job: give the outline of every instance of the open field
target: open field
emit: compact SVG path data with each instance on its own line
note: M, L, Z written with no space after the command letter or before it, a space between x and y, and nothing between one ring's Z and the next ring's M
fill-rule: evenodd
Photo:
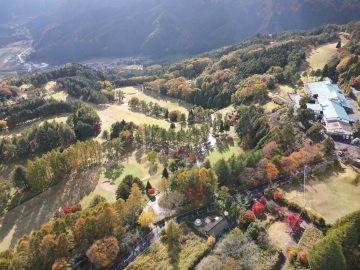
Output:
M328 63L331 58L337 54L337 50L336 48L337 42L328 44L319 47L312 51L308 58L307 57L307 61L311 69L315 70L319 69L323 69L324 66ZM349 41L342 36L341 38L342 42L342 46L347 45L345 44Z
M149 171L150 163L146 160L146 156L142 156L140 159L136 159L135 153L133 153L132 156L120 163L125 167L123 171L119 178L114 181L113 183L104 177L104 172L101 173L99 180L94 190L81 199L80 203L85 209L96 195L100 195L106 198L109 202L113 202L116 200L115 193L118 186L123 178L128 175L132 175L141 179L144 183L145 186L148 179L153 187L158 188L162 173L163 167L161 164L158 164L158 168L155 174L150 175Z
M141 100L145 100L147 102L157 102L160 106L168 108L169 111L174 110L178 110L182 112L187 114L187 108L177 102L173 101L161 100L156 99L145 94L141 92L137 92L136 94L132 95L125 95L126 99L124 104L118 105L114 104L108 105L100 105L95 107L101 119L103 129L109 130L112 124L118 121L124 120L129 122L131 121L138 125L144 124L153 125L159 125L160 127L168 129L171 123L163 119L157 119L138 112L134 112L130 110L127 104L128 99L135 95ZM132 88L133 91L138 91L134 88ZM177 125L178 129L181 125ZM128 86L128 90L126 91L130 91Z
M69 114L58 114L60 115L48 117L41 119L36 120L22 125L13 129L10 131L0 133L0 138L9 138L14 136L18 136L26 129L27 129L33 125L39 126L40 125L41 125L47 121L49 122L53 122L54 121L58 123L66 123L67 117L68 119Z
M219 142L218 144L215 150L213 150L207 157L213 166L217 161L223 158L226 160L230 158L233 155L238 155L243 152L243 149L237 144L239 143L238 139L236 139L231 142L232 143L219 145Z
M133 87L122 87L124 88L119 88L115 90L121 90L122 93L126 95L133 95L137 93L137 89Z
M354 179L359 175L360 170L347 166L342 165L343 169L339 172L333 172L321 177L317 177L314 179L309 179L306 192L307 207L317 213L330 223L334 223L339 218L347 214L360 209L360 183L356 184ZM303 206L303 195L302 186L299 184L294 184L285 189L287 199L295 202Z
M161 270L167 270L176 269L181 270L192 269L193 265L199 257L202 257L208 248L206 240L201 238L185 225L181 225L181 230L179 240L179 245L175 251L168 248L167 244L159 240L151 246L149 250L139 257L126 268L128 270L153 269L156 265L156 269Z
M78 203L81 199L94 190L98 182L99 176L99 168L95 168L81 175L76 175L71 179L58 184L30 200L13 209L0 218L0 250L3 250L9 247L13 247L21 236L39 228L50 220L55 212L61 207L71 204Z
M58 91L60 92L56 92L48 96L47 98L52 98L59 101L65 101L67 100L69 96L68 93L67 93L64 91Z

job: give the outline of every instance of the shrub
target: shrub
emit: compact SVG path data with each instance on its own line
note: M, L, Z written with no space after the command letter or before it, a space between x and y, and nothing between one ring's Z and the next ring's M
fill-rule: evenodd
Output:
M303 264L308 264L309 254L307 250L301 250L303 251L299 251L297 255L297 261Z

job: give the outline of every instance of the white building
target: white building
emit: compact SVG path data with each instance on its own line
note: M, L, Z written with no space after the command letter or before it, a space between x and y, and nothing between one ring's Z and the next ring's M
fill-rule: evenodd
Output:
M352 107L349 103L339 87L331 82L331 80L327 78L324 81L309 83L305 85L305 89L309 95L315 99L317 103L308 103L306 108L313 110L316 115L321 115L325 125L328 134L334 136L340 136L345 139L350 139L353 133L352 126L352 120L347 113L352 111Z

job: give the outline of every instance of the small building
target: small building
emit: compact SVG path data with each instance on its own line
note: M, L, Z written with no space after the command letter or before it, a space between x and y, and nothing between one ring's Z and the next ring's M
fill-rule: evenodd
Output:
M206 235L216 237L220 236L228 227L228 223L226 219L222 217L216 217L213 221L207 224L203 227L203 229L206 234Z

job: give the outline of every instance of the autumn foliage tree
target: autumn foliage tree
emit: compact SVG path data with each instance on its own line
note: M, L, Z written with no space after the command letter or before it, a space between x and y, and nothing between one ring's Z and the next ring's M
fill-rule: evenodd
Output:
M254 205L253 203L252 210L253 211L255 215L261 215L263 214L265 210L265 206L261 203L260 202L256 202Z
M89 259L96 267L101 268L106 268L111 266L115 261L120 250L118 240L114 237L107 237L100 240L98 240L90 247L86 253L86 254Z
M154 211L152 207L150 207L146 210L143 210L143 211L139 217L138 222L140 226L146 228L150 226L154 221L156 216Z

